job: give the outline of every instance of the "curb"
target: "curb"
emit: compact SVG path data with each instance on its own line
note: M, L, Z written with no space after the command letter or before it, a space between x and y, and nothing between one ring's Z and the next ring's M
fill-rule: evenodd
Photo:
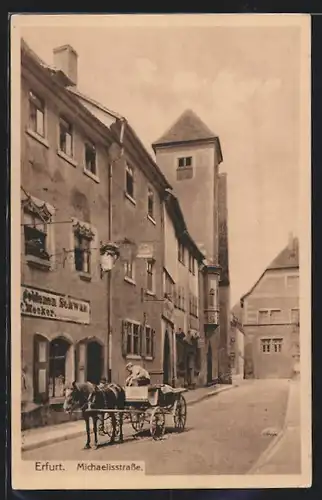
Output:
M30 451L53 444L69 440L70 439L74 439L80 437L84 435L84 430L80 431L77 430L68 434L49 438L44 439L40 442L38 442L27 444L21 446L21 452ZM229 385L216 389L188 402L187 401L187 406L192 406L199 402L207 399L211 397L233 388L238 387L238 385Z
M290 379L290 386L287 401L285 416L284 422L282 428L278 434L274 438L265 450L264 450L255 463L249 470L246 474L253 475L265 465L267 464L269 460L272 456L279 443L284 436L288 426L287 423L289 411L291 396L292 388L291 390L292 379Z

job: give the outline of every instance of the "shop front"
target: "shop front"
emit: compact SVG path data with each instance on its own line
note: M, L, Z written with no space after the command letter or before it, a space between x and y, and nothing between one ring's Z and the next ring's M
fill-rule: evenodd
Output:
M180 385L191 389L196 387L198 385L201 368L201 355L200 336L198 331L190 328L186 333L179 329L176 333L177 368L177 375Z
M91 327L91 305L89 301L30 286L22 285L21 290L21 329L22 351L22 366L26 366L30 375L29 382L31 386L28 394L29 402L34 404L38 410L37 414L41 413L39 407L46 407L46 424L53 419L48 416L48 410L61 408L64 398L64 390L66 386L75 380L82 382L88 380L96 383L104 373L104 337L92 336ZM54 415L54 419L61 421L63 416Z

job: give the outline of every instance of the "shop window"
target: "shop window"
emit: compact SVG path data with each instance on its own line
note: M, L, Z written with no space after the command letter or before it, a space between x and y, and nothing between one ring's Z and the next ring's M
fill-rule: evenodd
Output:
M42 137L45 137L45 105L43 100L32 91L29 91L29 128L35 133Z
M60 398L64 396L64 389L66 378L66 372L67 356L70 346L70 345L66 340L61 338L58 338L50 342L49 349L49 398Z

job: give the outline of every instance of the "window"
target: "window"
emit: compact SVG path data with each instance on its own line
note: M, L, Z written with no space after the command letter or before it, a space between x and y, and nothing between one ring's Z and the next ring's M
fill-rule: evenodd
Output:
M24 231L25 253L27 255L31 255L35 257L49 261L50 257L47 250L47 223L38 215L34 213L28 211L24 211Z
M154 220L154 194L153 192L149 187L148 192L148 216Z
M91 243L94 237L94 234L85 224L83 225L78 222L74 226L74 248L75 268L77 271L89 274L91 271Z
M291 276L287 276L287 288L291 289L295 289L299 287L299 276L297 275L289 275Z
M300 321L300 312L298 308L293 308L295 309L291 309L291 323L294 324L298 325Z
M85 170L93 174L93 175L97 175L96 162L96 149L94 145L88 142L86 143L85 144Z
M179 242L178 243L178 258L179 262L181 262L184 266L185 262L185 250L183 245Z
M133 168L128 165L126 165L126 192L133 200L134 198L134 173Z
M151 292L155 291L154 290L154 262L150 261L148 261L147 264L147 290Z
M282 314L281 310L271 310L270 313L270 322L276 324L282 323L281 322L282 318Z
M45 108L44 101L31 91L29 93L29 126L32 131L39 135L43 137L45 136Z
M177 305L178 309L185 311L185 291L184 287L180 286L178 286L177 299Z
M195 274L195 261L194 257L190 254L189 255L189 270L194 276Z
M261 351L264 353L269 353L271 350L271 339L261 339Z
M190 315L195 316L193 317L198 317L198 301L197 297L192 294L190 294L189 299L189 311Z
M151 328L147 326L145 328L145 356L150 357L154 356L153 355L153 332Z
M59 149L68 156L71 157L73 156L73 135L72 128L71 124L61 117L59 123Z
M178 168L189 167L193 166L192 165L192 157L181 157L179 158L178 159Z
M282 352L282 349L283 339L279 338L274 338L272 339L261 339L261 351L264 353L278 353Z
M283 339L273 339L273 344L274 352L276 353L280 353L282 351L282 347Z
M268 310L262 310L258 312L258 323L261 324L268 324L269 322L270 317L269 312Z
M66 376L66 366L67 354L70 346L66 340L59 338L54 340L50 343L49 350L49 398L62 397L64 396L64 388Z
M126 352L127 354L140 355L140 325L135 323L127 322L127 347Z
M133 281L135 280L135 268L134 270L135 265L133 264L135 264L133 260L126 260L124 264L125 273L125 277L128 278Z
M172 302L174 299L173 294L174 288L174 284L170 276L165 272L164 275L164 295L168 300Z

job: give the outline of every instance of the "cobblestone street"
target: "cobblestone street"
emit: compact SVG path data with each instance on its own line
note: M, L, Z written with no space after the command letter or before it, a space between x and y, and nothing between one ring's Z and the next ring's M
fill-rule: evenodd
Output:
M85 441L85 427L84 436L23 453L23 460L66 460L87 461L96 460L109 461L130 460L145 461L147 474L243 474L247 473L283 427L287 404L290 382L286 380L253 380L243 382L240 387L217 395L188 408L187 428L183 434L168 433L162 441L153 441L150 436L134 440L130 428L126 426L124 443L101 447L97 450L82 450Z

